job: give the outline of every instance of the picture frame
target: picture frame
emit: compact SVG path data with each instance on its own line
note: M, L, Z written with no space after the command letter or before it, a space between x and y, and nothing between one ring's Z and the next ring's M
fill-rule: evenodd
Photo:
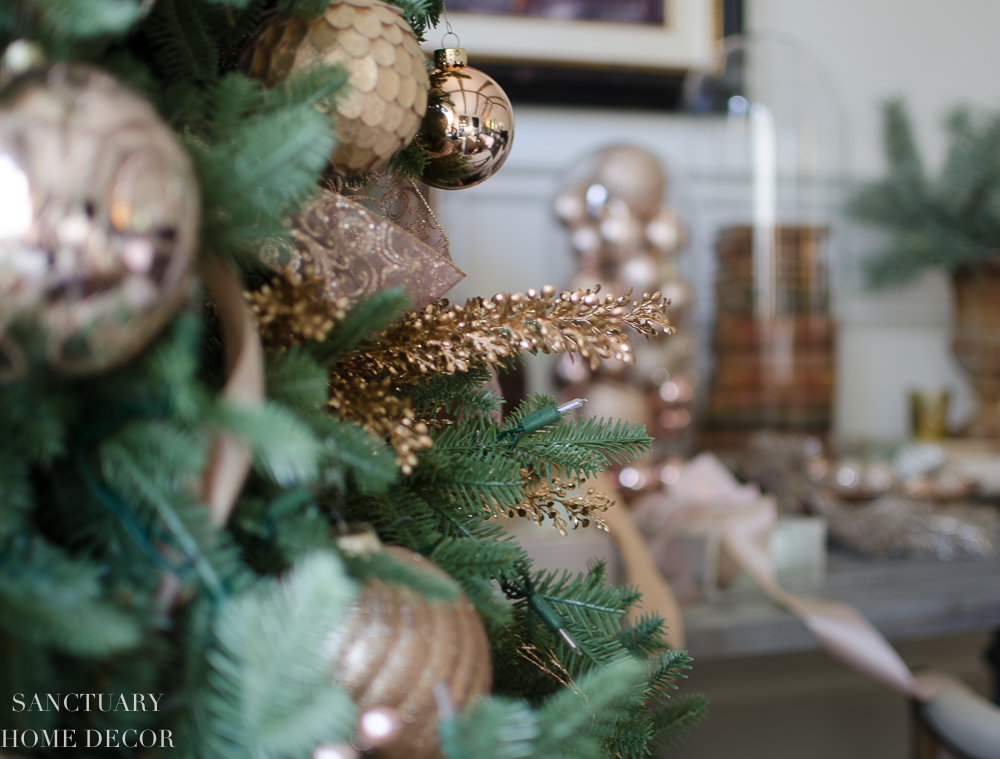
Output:
M599 20L566 20L535 16L455 12L448 13L448 20L461 42L461 46L469 50L472 63L521 64L599 69L620 68L664 72L678 72L707 65L722 31L722 2L718 0L664 0L664 25L616 22ZM437 47L437 34L445 34L446 26L443 18L434 32L428 33L429 49Z

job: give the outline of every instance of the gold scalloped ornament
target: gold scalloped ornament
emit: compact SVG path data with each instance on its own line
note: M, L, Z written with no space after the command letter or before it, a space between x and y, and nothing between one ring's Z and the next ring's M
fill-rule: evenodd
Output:
M411 141L419 130L427 105L429 79L424 56L409 25L398 9L378 0L341 0L330 4L319 18L310 22L297 19L273 18L259 28L241 55L240 66L245 72L271 86L290 74L319 64L344 66L349 73L347 90L330 112L335 119L338 144L331 158L335 171L348 176L364 174L384 164Z

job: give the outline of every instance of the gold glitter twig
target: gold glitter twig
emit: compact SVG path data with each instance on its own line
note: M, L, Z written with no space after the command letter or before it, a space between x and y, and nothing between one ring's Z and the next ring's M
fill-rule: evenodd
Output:
M581 480L574 478L564 481L549 481L543 478L530 478L527 472L521 471L528 483L525 489L525 500L508 511L508 517L524 517L541 526L547 517L552 521L554 526L563 536L567 535L567 526L572 524L572 529L589 526L591 522L600 529L609 531L607 524L599 514L605 511L615 503L604 493L598 491L593 487L589 487L585 493L573 495L568 492L581 486ZM564 518L558 508L560 504L563 508L567 517Z
M387 440L396 452L396 460L404 474L411 474L417 463L417 452L431 448L433 443L428 433L428 425L418 420L408 399L398 397L392 393L391 379L373 380L357 376L345 376L338 373L331 377L329 407L344 419L355 422L373 435Z
M379 342L365 344L345 362L348 372L370 376L392 376L402 383L416 383L431 375L464 372L476 363L497 364L509 356L527 353L579 353L595 369L602 358L631 363L634 359L624 326L628 326L647 338L656 335L658 327L665 334L674 332L666 316L667 303L658 292L633 302L630 293L616 299L611 296L601 299L597 290L565 291L557 296L554 287L545 286L540 293L530 289L526 294L498 294L488 301L478 298L451 307L445 300L430 304L421 312L407 314L400 323L386 331Z
M602 358L631 363L634 359L624 326L646 337L674 333L665 312L669 303L657 292L632 302L630 292L619 298L598 296L599 289L557 292L553 286L544 286L540 292L498 294L488 301L478 297L451 307L446 300L432 303L421 311L405 314L401 321L376 338L365 341L335 365L331 379L329 405L338 415L391 442L403 472L409 474L417 463L417 453L432 446L426 420L418 420L411 405L395 388L428 380L429 376L467 371L476 364L501 364L507 357L529 353L579 353L595 369ZM324 341L336 324L345 318L350 305L347 298L332 302L322 296L324 285L320 277L278 277L247 297L257 317L265 346L272 350L284 350L307 341ZM589 496L559 495L572 486L567 482L548 492L537 491L525 506L525 514L548 514L552 507L541 504L558 501L566 506L574 528L600 509Z

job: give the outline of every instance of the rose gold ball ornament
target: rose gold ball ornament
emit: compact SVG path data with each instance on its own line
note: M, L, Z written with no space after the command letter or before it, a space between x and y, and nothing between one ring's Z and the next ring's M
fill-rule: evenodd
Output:
M278 17L266 23L255 34L240 58L243 70L271 86L294 72L322 64L343 66L349 72L347 92L338 98L332 112L327 104L318 106L331 112L335 119L338 142L332 158L335 170L349 177L366 173L382 165L415 137L426 109L429 81L424 56L410 27L398 9L378 0L343 0L330 3L323 14L312 22Z
M432 75L432 82L436 87L440 82L441 96L429 109L421 129L421 136L430 151L430 165L422 178L424 182L439 189L456 190L480 184L499 170L509 155L514 135L513 108L505 93L491 77L467 65L467 54L463 48L446 48L435 51L436 70Z
M434 688L443 683L456 710L489 691L492 678L490 647L482 622L466 596L455 586L455 601L431 600L409 587L368 579L344 626L330 636L330 645L337 653L334 672L337 680L343 684L362 711L354 745L373 751L381 759L435 759L441 755L437 734L438 716ZM373 536L377 548L420 571L446 578L446 574L421 555L395 547L381 547Z
M125 362L143 348L175 312L186 295L199 224L199 192L190 161L173 134L144 99L101 70L79 64L59 64L29 72L12 82L0 96L0 355L0 378L12 379L24 374L35 345L43 347L47 363L58 372L75 375L97 372Z

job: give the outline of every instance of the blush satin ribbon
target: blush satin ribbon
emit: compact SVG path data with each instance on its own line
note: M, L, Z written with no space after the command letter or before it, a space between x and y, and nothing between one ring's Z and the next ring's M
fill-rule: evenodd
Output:
M747 573L773 601L799 618L814 634L823 648L834 657L869 680L911 698L924 702L934 701L946 685L945 679L935 673L913 674L887 639L857 609L847 603L804 597L786 592L777 582L769 550L770 534L777 521L777 508L773 499L762 495L755 487L741 485L715 456L707 453L694 458L682 469L680 478L661 499L647 502L641 509L660 509L666 516L667 529L677 531L682 527L716 535L720 542L720 558L730 561ZM653 578L643 564L656 565L646 546L638 547L630 535L639 535L639 530L621 506L610 510L619 513L608 523L622 550L631 583L638 584L641 591L651 590L653 595L646 605L677 625L682 624L680 610L671 593L665 593L656 586L666 584L662 577ZM679 630L670 635L672 645L683 646L683 631ZM602 484L606 489L611 482L607 479ZM646 558L636 555L644 550Z
M228 379L221 393L226 401L234 405L252 407L260 404L264 396L264 367L262 350L256 326L244 299L240 283L233 271L219 258L209 258L200 265L200 275L210 298L217 308L222 336L225 363ZM251 454L245 443L229 433L220 433L213 442L202 478L201 496L210 507L210 518L213 524L220 525L226 523L252 462Z

